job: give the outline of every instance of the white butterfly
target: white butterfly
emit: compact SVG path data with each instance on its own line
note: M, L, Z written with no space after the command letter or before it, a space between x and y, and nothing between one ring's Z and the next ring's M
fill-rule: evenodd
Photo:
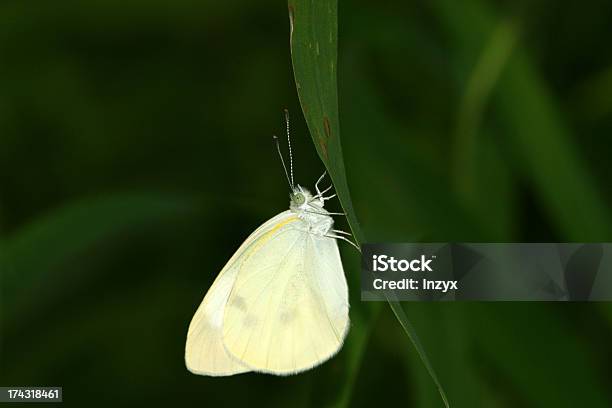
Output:
M330 188L320 192L318 185L326 174L320 177L315 186L317 194L313 195L299 185L294 187L290 143L291 177L285 171L291 187L290 208L269 220L253 232L240 247L224 267L207 293L192 319L187 336L185 359L188 370L198 375L225 376L250 371L282 375L295 374L309 369L326 361L340 350L349 328L348 305L348 290L336 239L350 240L338 234L348 234L333 229L333 214L324 209L324 202L335 196L323 197Z

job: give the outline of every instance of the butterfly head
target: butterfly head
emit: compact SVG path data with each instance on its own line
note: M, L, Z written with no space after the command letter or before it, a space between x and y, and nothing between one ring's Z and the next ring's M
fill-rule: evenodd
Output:
M318 197L314 197L308 190L304 188L297 184L293 189L290 195L290 208L295 211L304 210L311 208L323 208L323 202Z

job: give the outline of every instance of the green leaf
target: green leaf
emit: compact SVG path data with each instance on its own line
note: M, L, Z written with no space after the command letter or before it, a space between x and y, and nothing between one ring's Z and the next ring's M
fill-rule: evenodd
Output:
M428 357L426 352L421 343L413 327L399 302L390 299L386 296L391 308L416 350L427 371L433 380L446 407L449 407L449 403L445 392Z
M310 0L290 0L289 5L291 54L296 85L301 106L318 154L325 165L330 175L354 236L358 243L363 242L363 236L354 212L345 172L340 136L337 88L337 0L318 1Z
M365 238L360 228L352 203L347 180L340 138L337 85L337 0L289 0L290 34L290 46L296 85L301 106L312 138L318 153L331 177L354 237L358 244L364 243ZM446 395L413 328L398 303L389 301L390 306L418 353L439 391L446 406L448 406ZM353 359L361 358L368 335L360 335L360 344L354 347L359 353L350 353ZM358 303L352 307L353 313L361 317L366 315L365 304ZM353 387L354 371L344 387L349 389ZM344 394L340 401L340 405L346 404L351 400ZM354 273L351 280L354 285L358 285L358 274ZM372 325L364 317L362 324ZM354 368L359 365L352 361Z

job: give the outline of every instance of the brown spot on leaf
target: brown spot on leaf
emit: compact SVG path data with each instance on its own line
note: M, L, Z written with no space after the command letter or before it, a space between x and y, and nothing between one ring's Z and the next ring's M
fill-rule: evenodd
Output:
M327 140L323 138L319 138L319 144L324 157L325 157L326 162L328 158L327 144Z
M330 119L326 116L324 116L323 121L325 134L327 139L329 139L331 136L331 130L329 120Z

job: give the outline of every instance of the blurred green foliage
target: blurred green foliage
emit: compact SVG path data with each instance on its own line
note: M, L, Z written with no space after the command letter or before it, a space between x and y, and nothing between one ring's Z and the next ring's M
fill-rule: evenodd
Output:
M291 68L286 2L103 1L26 2L9 0L0 4L0 385L62 385L66 402L75 406L140 405L225 405L316 406L340 403L361 406L389 403L420 407L443 406L437 390L389 308L352 318L352 328L344 350L331 361L308 373L285 378L248 374L224 379L193 376L183 366L183 349L188 322L215 275L247 235L263 221L288 207L287 187L270 136L283 131L282 107L292 111L297 182L310 187L323 170L301 116ZM362 1L339 3L339 114L346 172L357 217L369 241L611 241L612 47L612 2L561 3L549 0L489 1L480 0L377 3ZM403 304L454 407L604 407L612 405L612 306L603 304L466 303ZM349 282L358 274L358 255L348 245L342 248ZM351 300L358 299L358 287L351 285Z

